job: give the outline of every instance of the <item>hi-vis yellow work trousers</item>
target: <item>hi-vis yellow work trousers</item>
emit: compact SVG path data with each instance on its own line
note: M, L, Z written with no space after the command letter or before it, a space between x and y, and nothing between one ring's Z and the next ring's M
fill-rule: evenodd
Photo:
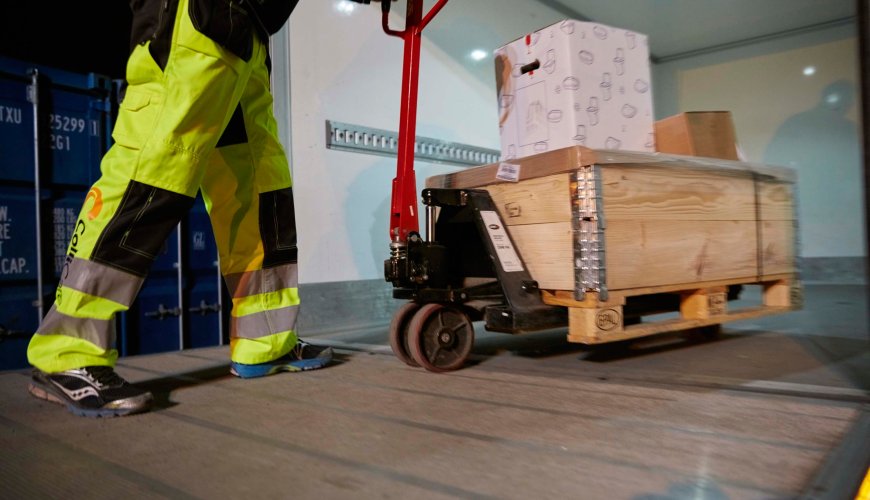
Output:
M171 32L161 64L157 62L151 42L136 45L128 59L127 86L113 133L114 143L101 162L101 176L86 197L71 240L55 301L27 348L29 363L46 372L56 372L86 366L113 366L117 358L115 314L131 307L153 261L170 233L192 205L200 189L211 219L220 257L221 271L232 298L231 361L252 364L273 360L290 351L297 342L295 327L299 306L295 216L289 167L284 150L277 138L277 125L272 111L267 48L253 30L247 33L253 38L242 58L196 29L187 0L178 0L167 25Z

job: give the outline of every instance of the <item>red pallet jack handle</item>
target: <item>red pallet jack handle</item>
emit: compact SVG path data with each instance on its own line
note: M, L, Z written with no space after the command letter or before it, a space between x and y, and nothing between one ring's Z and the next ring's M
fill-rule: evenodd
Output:
M402 87L398 149L397 173L392 182L392 192L390 226L390 238L392 243L405 244L410 233L419 231L417 208L417 190L414 170L417 100L421 41L423 29L449 0L440 0L423 16L423 0L408 0L405 27L401 32L389 28L389 0L382 0L382 27L386 34L404 39Z

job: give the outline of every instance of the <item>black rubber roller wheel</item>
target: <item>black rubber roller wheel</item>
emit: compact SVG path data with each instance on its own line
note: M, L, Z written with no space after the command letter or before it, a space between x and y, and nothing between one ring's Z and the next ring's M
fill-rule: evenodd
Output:
M395 312L390 325L389 334L390 345L395 356L409 366L416 367L420 366L411 356L408 347L409 336L408 329L414 314L420 309L421 305L414 302L408 302L402 306Z
M474 338L473 322L462 309L452 306L432 303L422 306L414 315L408 328L409 350L412 357L419 365L432 372L442 372L455 370L463 366L473 346Z

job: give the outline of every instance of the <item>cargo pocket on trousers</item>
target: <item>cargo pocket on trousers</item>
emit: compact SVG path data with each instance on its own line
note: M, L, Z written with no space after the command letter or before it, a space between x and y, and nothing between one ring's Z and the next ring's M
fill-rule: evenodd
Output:
M128 86L122 101L119 105L119 112L112 133L113 140L120 145L132 149L139 150L154 128L154 108L151 104L151 96Z
M232 0L189 0L189 16L195 29L224 48L245 61L249 61L253 51L253 24L248 12L240 3Z
M278 265L297 262L298 253L297 246L297 236L292 188L286 188L260 194L259 223L264 252L263 268L273 267Z

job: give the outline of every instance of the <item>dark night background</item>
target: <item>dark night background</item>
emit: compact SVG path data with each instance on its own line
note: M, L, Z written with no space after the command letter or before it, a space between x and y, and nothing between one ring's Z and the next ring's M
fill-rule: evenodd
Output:
M99 73L114 79L124 77L124 70L129 49L129 33L131 21L131 14L128 2L124 0L4 0L0 12L0 55L39 65L80 73Z

